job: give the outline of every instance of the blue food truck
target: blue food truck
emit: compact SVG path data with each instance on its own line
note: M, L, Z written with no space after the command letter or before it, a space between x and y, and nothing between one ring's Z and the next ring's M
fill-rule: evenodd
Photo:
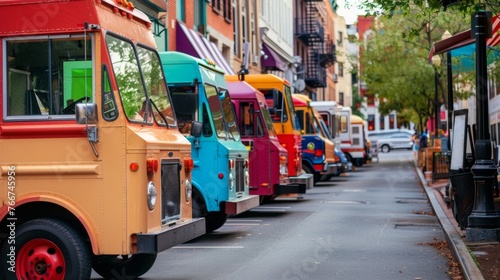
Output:
M183 53L170 51L160 53L160 57L170 92L179 129L192 144L192 157L194 161L193 180L193 217L205 217L207 232L214 231L223 225L227 219L228 215L235 215L246 211L259 205L259 195L250 195L249 190L248 150L241 141L234 111L231 101L223 71L208 59L199 59Z

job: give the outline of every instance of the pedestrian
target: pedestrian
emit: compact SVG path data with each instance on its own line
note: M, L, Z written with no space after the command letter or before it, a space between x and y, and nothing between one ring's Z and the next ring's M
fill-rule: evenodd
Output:
M424 130L424 131L421 136L420 139L419 144L419 148L427 148L428 146L427 130Z

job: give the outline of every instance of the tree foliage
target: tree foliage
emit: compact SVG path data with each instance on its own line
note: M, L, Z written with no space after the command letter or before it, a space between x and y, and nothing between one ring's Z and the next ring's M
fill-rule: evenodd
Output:
M387 6L392 11L386 15L376 16L372 29L360 44L361 70L361 79L366 83L369 93L375 95L379 101L379 111L383 116L394 110L402 117L409 121L421 124L425 122L426 117L434 115L434 106L439 106L447 95L445 91L446 73L446 56L441 56L442 64L438 67L433 66L428 59L429 54L434 42L440 41L446 29L452 34L470 28L470 17L466 17L462 12L450 11L444 12L431 6L425 7L406 2L400 11L391 6ZM436 72L439 76L440 86L437 91L439 103L435 103L435 78ZM468 96L471 92L458 92L454 94L456 99ZM393 1L377 1L376 2L397 3Z

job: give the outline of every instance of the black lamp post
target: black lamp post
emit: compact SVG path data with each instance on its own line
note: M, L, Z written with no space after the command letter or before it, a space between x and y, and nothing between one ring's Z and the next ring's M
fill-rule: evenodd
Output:
M448 123L447 121L448 135L448 146L447 144L448 151L451 151L451 141L452 129L453 107L454 107L453 102L453 86L452 82L453 82L452 64L452 60L451 51L447 51L446 63L447 83L447 97L448 101L447 104L448 110L447 115ZM442 36L442 40L449 39L452 35L447 29Z
M469 228L495 229L500 227L500 217L494 207L493 194L493 189L496 182L497 169L492 157L491 149L492 145L489 132L489 124L487 74L486 39L491 37L491 12L481 11L476 11L472 17L472 36L475 37L476 51L476 121L477 129L475 145L476 159L474 164L471 169L474 176L475 189L474 206L471 214L468 219ZM484 237L484 231L477 234ZM474 231L471 230L472 236Z
M432 62L434 66L435 76L435 82L434 80L435 86L434 107L435 123L434 140L439 138L439 132L438 132L440 117L440 108L438 98L438 92L439 78L438 69L441 63L441 59L439 55L436 55L432 57Z

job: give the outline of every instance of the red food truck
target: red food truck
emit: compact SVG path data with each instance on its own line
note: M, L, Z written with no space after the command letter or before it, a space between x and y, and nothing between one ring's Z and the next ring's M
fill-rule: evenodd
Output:
M250 194L260 195L262 201L270 200L281 194L302 193L306 193L306 188L305 184L290 183L288 175L288 152L279 142L272 120L269 114L265 97L262 93L243 81L236 81L234 82L228 82L228 90L232 101L234 105L242 141L249 150Z

